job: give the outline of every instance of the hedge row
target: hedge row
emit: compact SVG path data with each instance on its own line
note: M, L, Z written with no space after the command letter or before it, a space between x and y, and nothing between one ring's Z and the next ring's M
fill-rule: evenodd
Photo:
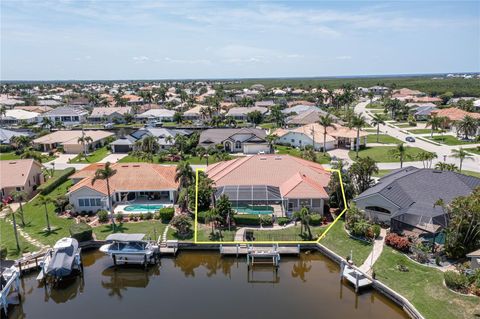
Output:
M160 219L164 222L170 221L173 218L174 214L174 208L172 207L164 207L159 210Z
M46 195L53 191L56 188L63 183L68 180L68 177L74 173L75 169L71 167L66 169L58 176L52 178L43 184L38 187L37 189L41 194Z
M70 228L69 230L71 237L77 239L79 242L91 240L92 238L92 227L85 223L79 223L77 224L73 224Z

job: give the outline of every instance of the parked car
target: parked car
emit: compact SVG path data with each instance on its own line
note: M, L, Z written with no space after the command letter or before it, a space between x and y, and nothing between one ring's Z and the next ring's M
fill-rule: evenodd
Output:
M408 142L415 142L416 141L414 137L410 136L408 136L404 139Z
M104 128L107 129L112 129L114 127L114 123L106 123L105 125L104 123Z

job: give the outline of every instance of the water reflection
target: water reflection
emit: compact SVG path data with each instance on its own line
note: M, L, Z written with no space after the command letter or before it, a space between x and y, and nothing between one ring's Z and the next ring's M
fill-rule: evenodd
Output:
M189 252L187 253L183 252L178 255L174 260L174 265L179 268L184 273L186 277L195 277L195 269L200 267L204 267L207 271L206 275L210 277L217 274L217 271L221 271L221 273L227 277L231 277L231 267L235 264L235 259L227 257L225 258L219 258L219 255L215 254L207 254L200 252Z
M44 301L47 302L51 300L57 304L64 303L74 299L78 294L84 293L85 282L83 276L71 276L73 277L68 277L63 280L59 282L54 286L50 285L46 285L43 283L38 283L38 288L43 289L44 291Z
M124 265L117 267L113 266L106 269L102 272L101 286L108 291L108 296L112 297L115 296L122 300L122 292L126 292L128 288L146 288L148 285L151 277L158 276L160 275L160 265L155 265L150 267L146 270L136 265Z
M307 273L311 270L312 266L310 265L311 261L311 259L306 257L310 255L300 255L300 257L296 263L294 264L291 272L291 276L294 278L299 278L302 282L306 282L306 273Z

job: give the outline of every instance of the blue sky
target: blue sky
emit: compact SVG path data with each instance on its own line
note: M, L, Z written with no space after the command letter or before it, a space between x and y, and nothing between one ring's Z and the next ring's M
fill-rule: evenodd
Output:
M280 2L263 1L247 2L165 1L67 1L1 0L1 76L2 80L114 79L223 78L329 76L480 71L480 2L417 1L387 2L338 1L334 2L315 1L303 2L284 1Z

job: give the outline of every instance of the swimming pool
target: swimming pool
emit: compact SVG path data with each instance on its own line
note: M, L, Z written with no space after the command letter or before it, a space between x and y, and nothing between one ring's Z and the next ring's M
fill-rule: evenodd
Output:
M166 205L160 204L150 204L152 205L146 204L131 204L133 205L129 205L124 208L124 211L131 212L148 212L148 211L152 212L160 209L164 207L166 207Z
M253 206L247 205L249 206L240 206L234 209L239 213L252 214L257 214L261 215L263 214L267 215L269 214L271 215L274 211L272 206Z

